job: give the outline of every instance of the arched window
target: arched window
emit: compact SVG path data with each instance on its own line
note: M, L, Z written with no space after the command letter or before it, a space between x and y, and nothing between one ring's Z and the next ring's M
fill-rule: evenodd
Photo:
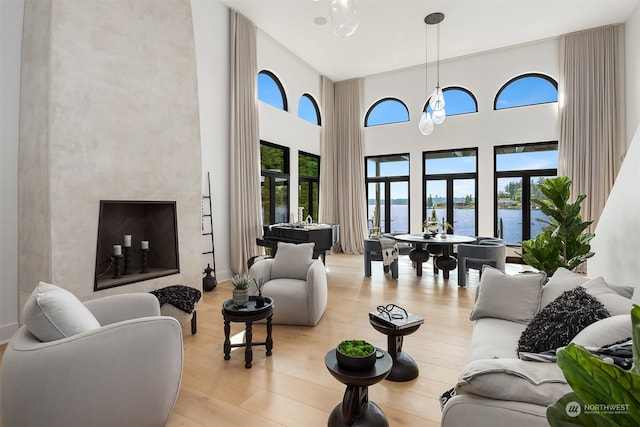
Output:
M310 94L304 93L300 98L298 104L298 117L307 121L313 124L321 125L321 121L320 112L317 104L314 98Z
M557 102L558 98L557 82L552 77L537 73L528 73L513 78L503 85L497 93L494 103L494 110L532 105Z
M474 95L468 90L464 88L451 86L442 90L445 101L445 105L446 117L451 116L478 112L477 101ZM430 105L427 110L431 113L433 113ZM429 98L425 104L425 108L428 104Z
M277 77L269 71L263 70L258 73L258 99L275 107L288 112L288 105L286 95L283 86Z
M395 98L384 98L373 104L367 112L365 118L365 127L409 121L409 113L405 104L401 101Z

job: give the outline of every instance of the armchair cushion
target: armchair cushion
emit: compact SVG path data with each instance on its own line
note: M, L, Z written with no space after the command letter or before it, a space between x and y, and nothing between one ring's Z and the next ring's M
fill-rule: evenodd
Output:
M55 285L40 282L28 299L22 313L23 322L31 333L43 342L52 341L72 336L84 332L99 328L101 325L91 312L70 292Z
M270 279L287 278L293 279L306 280L308 270L313 258L313 251L315 243L307 243L297 244L282 242L278 242L278 246L271 270L271 275Z

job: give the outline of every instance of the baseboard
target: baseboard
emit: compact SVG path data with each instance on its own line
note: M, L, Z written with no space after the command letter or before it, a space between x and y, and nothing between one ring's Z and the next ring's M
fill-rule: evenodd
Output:
M8 342L18 329L20 324L16 323L10 323L12 324L2 325L0 327L0 344L4 344Z

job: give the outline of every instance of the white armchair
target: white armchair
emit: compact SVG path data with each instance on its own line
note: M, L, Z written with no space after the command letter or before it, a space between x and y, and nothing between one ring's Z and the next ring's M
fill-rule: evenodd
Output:
M99 327L67 337L44 342L35 337L26 326L22 326L10 341L4 353L0 367L1 424L8 427L21 426L163 426L172 411L177 398L181 379L183 359L182 333L180 324L174 318L161 316L157 297L147 293L109 295L83 304L99 322Z
M312 259L313 243L293 244L278 242L278 249L274 259L265 259L254 263L250 269L249 273L257 283L263 283L262 295L274 299L275 308L272 321L275 324L304 325L315 326L320 320L326 308L327 302L327 282L325 266L320 260ZM257 294L257 289L252 288L252 293Z

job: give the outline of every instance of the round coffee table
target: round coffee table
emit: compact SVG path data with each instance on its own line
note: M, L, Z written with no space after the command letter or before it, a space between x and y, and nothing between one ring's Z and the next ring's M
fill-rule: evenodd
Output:
M388 347L388 351L393 361L393 367L386 379L392 381L401 382L413 380L418 376L419 372L417 364L410 355L402 351L403 337L417 331L421 324L418 324L399 329L385 324L370 317L369 322L377 331L387 335Z
M328 422L329 427L359 426L364 427L389 427L388 422L384 413L377 404L368 400L368 387L382 381L391 371L393 364L391 356L383 350L377 350L383 355L376 362L373 368L360 372L342 369L338 364L334 348L325 355L325 365L334 378L346 385L346 389L342 403L337 405L331 413Z
M247 305L243 307L238 307L234 304L232 299L226 300L222 306L222 313L224 321L224 330L225 334L224 349L224 359L229 361L230 357L231 348L240 347L245 347L245 368L251 368L253 356L252 346L259 345L265 345L267 357L271 355L273 346L272 333L272 317L274 309L274 303L272 299L268 297L264 297L264 307L256 307L256 296L250 296ZM245 343L231 344L230 339L230 322L245 322ZM267 336L265 341L257 342L253 342L252 325L254 321L265 319L267 320L266 325Z

